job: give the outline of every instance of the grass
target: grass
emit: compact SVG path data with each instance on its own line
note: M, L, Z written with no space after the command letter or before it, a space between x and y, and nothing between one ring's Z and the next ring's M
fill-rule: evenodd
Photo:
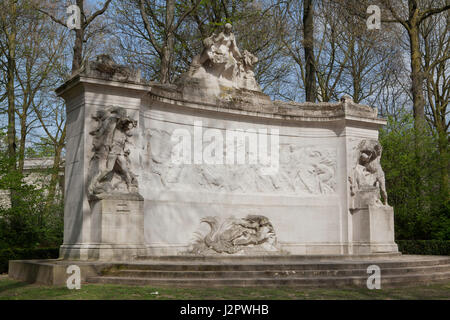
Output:
M381 299L389 300L398 299L418 299L422 300L429 299L441 299L450 300L450 282L437 284L398 288L387 288L379 290L370 290L363 288L331 289L314 288L308 289L282 288L168 288L144 286L135 286L100 284L82 284L81 290L70 290L65 287L55 287L24 283L1 276L0 281L0 300L30 300L39 299L62 300L125 300L129 299L138 300L165 300L176 299L180 300L189 299L220 299L231 300L264 299L268 300L277 299L289 300L296 299L312 299L316 300L327 299L337 300L346 299L364 300Z

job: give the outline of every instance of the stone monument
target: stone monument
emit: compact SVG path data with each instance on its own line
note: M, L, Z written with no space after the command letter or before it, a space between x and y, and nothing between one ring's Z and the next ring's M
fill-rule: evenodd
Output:
M393 209L388 204L383 171L380 162L382 148L378 142L378 129L387 122L377 117L377 110L369 106L356 104L348 96L335 103L301 103L273 101L259 89L253 70L258 58L248 51L239 51L231 26L227 23L223 31L205 39L203 51L193 59L190 69L173 84L148 83L140 79L140 72L116 64L110 57L103 55L88 63L84 69L56 90L67 102L67 136L64 243L61 248L61 257L67 259L127 260L141 256L179 255L192 256L272 255L367 254L398 251L394 239Z

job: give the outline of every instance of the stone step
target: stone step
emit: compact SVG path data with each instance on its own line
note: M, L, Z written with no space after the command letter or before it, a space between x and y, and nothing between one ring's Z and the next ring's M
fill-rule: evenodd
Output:
M231 278L227 279L219 278L180 278L160 279L129 277L124 277L104 276L87 278L87 283L103 283L116 284L139 285L164 286L181 287L279 287L283 286L296 287L343 287L347 286L352 287L366 287L368 275L363 276L339 277L294 277L286 279L260 278ZM423 283L431 283L439 281L446 281L450 280L450 272L436 272L428 274L387 275L381 277L381 286L390 286L407 285Z
M296 270L338 270L361 269L366 270L368 266L374 264L383 269L434 266L446 265L450 264L450 257L441 257L438 258L418 260L378 261L343 261L339 262L333 261L323 262L283 263L235 263L213 263L209 262L199 263L193 263L169 262L165 261L150 263L151 262L141 263L116 263L113 267L104 270L105 273L116 270L136 270L159 271L277 271L281 270L285 271Z
M104 276L145 278L159 279L182 278L224 278L275 278L273 279L282 278L313 277L337 277L360 276L367 276L367 269L353 269L331 270L327 269L321 270L286 270L279 268L278 270L248 271L176 271L151 270L127 269L123 270L114 270L104 273ZM384 275L423 274L441 272L450 272L450 264L445 265L409 267L393 268L381 268L381 274Z
M210 255L206 256L186 255L158 256L138 256L134 259L138 261L157 262L163 261L172 262L178 261L183 262L237 262L283 262L299 262L306 261L304 262L319 261L339 261L370 260L379 260L393 258L397 258L403 255L399 252L394 253L382 253L374 254L352 255L272 255L260 255L256 256L236 255Z

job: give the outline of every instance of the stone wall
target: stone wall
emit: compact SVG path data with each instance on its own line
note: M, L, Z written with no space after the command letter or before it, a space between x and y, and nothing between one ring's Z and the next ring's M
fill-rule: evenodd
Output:
M74 77L56 91L66 100L68 121L66 167L65 239L61 251L63 257L87 259L103 257L101 253L107 250L110 258L118 259L135 255L218 254L284 253L297 254L348 254L398 251L393 239L393 210L381 203L379 187L370 187L368 193L362 192L370 179L378 175L373 169L380 158L373 149L377 144L378 129L387 122L378 118L376 109L355 103L345 96L340 102L315 104L272 101L262 93L244 89L224 88L220 96L209 95L199 82L186 80L179 85L164 85L142 82L134 76L119 79L85 72ZM223 136L230 132L267 130L266 140L273 138L280 145L275 174L263 173L257 165L248 163L231 165L197 162L194 155L191 163L174 163L172 155L183 134L193 137L208 131ZM115 213L128 214L120 208L139 207L130 202L141 200L123 195L132 195L136 191L143 199L143 241L141 245L110 241L99 243L94 239L99 232L124 235L128 232L125 225L113 225L103 220L103 212L93 208L109 194L122 195ZM381 224L377 219L377 209L386 216ZM371 235L362 237L359 230L371 230ZM209 141L205 138L200 147L206 147ZM104 146L116 152L104 152ZM368 157L367 164L361 162L364 157Z

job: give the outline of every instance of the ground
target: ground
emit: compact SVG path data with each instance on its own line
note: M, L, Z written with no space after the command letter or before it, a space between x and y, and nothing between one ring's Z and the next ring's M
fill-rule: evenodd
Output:
M80 290L70 290L65 287L55 287L32 284L12 280L4 276L0 276L0 300L44 299L57 300L63 299L78 300L88 300L103 299L108 300L145 299L154 300L183 299L233 299L238 300L255 299L301 299L333 299L353 299L357 300L376 299L392 300L397 299L437 299L450 300L450 282L437 284L398 288L383 288L379 290L371 290L363 288L331 289L314 288L310 289L277 288L167 288L144 286L109 285L99 284L83 284Z

